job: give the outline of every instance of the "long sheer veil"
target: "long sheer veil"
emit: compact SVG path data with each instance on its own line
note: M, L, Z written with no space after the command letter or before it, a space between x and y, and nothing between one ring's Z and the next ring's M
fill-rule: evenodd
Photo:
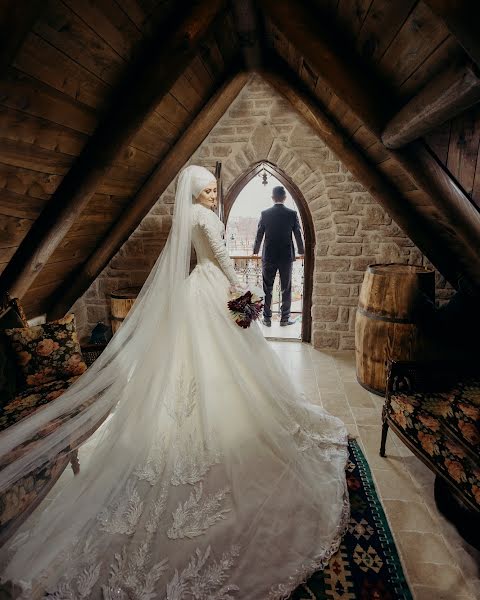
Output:
M90 460L101 466L101 485L98 484L98 469L83 468L80 474L62 491L64 514L51 514L47 506L33 532L36 542L24 544L18 551L14 565L8 575L22 580L22 566L29 565L29 576L33 579L57 554L62 541L57 534L61 531L65 543L79 534L83 526L106 505L132 473L145 449L138 441L147 436L158 409L157 405L168 382L177 343L177 324L184 316L184 294L182 290L189 272L191 245L191 202L216 177L204 167L188 166L180 173L177 184L172 228L165 246L124 322L95 363L59 398L2 432L0 439L0 490L4 491L17 481L53 459L64 450L73 448L92 433L103 422L96 433ZM53 422L60 423L54 430L48 425ZM55 548L49 542L55 534Z

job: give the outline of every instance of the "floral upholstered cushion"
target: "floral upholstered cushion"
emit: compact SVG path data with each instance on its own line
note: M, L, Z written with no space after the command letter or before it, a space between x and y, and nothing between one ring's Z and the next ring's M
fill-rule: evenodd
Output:
M78 378L76 376L68 379L61 379L38 386L34 387L28 387L21 392L11 401L4 406L0 418L0 431L8 427L37 410L41 406L48 403L57 398Z
M453 435L460 437L464 444L474 452L478 452L478 448L480 445L480 380L476 379L471 379L458 383L453 391L453 396L451 408L446 418L446 423Z
M390 404L388 408L389 416L413 445L453 483L474 504L480 505L480 463L474 459L474 455L465 444L465 440L461 437L458 428L459 418L454 414L462 410L455 408L459 390L456 388L447 393L428 393L394 394L390 399Z
M87 368L82 356L80 347L75 328L75 321L73 313L63 318L46 324L24 328L5 329L5 334L9 339L15 354L18 366L23 374L26 386L35 387L59 379L65 379L82 374Z

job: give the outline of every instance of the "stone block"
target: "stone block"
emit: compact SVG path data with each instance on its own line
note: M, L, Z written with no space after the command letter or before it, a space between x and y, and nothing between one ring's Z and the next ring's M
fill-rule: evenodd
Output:
M335 283L348 284L359 284L363 282L364 275L363 273L347 272L343 272L339 273L334 273L333 278Z
M312 338L313 338L313 344L314 348L319 349L332 349L334 350L339 349L340 343L340 336L337 332L333 332L321 331L314 330Z
M106 305L88 305L87 308L87 317L88 321L92 323L96 323L102 320L106 325L109 320L109 312Z
M339 319L338 319L340 323L349 323L350 308L349 307L341 306L339 310Z
M315 251L315 255L318 256L325 256L328 254L329 244L327 243L321 243L316 245Z
M360 271L364 272L369 265L378 262L375 256L367 256L354 258L351 260L352 270L356 271Z
M342 271L349 271L351 262L350 259L342 258L337 258L321 257L316 259L315 264L315 268L318 270L331 272ZM352 260L358 260L357 258Z
M344 323L330 322L332 323L327 323L327 331L330 331L345 332L349 331L349 325L348 323ZM341 340L342 338L344 336L341 336Z
M338 307L332 306L313 306L312 311L312 316L316 321L329 322L333 322L337 321L338 315Z
M214 145L212 148L212 153L214 156L222 158L222 157L226 157L230 154L232 153L232 149L231 145Z
M345 297L350 295L350 290L349 286L345 285L321 284L315 283L313 291L315 297L318 296L341 297Z
M336 226L336 230L339 235L348 236L352 236L356 233L357 225L348 223L340 223Z
M332 173L329 173L325 174L325 182L327 186L334 185L345 181L345 175L340 173L330 174Z
M335 244L331 244L329 250L329 254L336 256L357 256L361 254L362 246L359 244L352 243L348 244L337 243Z
M321 167L320 167L323 173L336 173L341 172L340 169L340 163L337 161L325 161L321 163Z
M354 350L355 348L355 336L353 335L347 335L345 334L341 336L339 349L344 350Z
M331 199L331 203L330 201L332 211L347 211L350 207L350 199L343 199L337 198L335 199Z
M332 276L333 275L329 273L315 272L313 277L314 283L329 283L331 280Z

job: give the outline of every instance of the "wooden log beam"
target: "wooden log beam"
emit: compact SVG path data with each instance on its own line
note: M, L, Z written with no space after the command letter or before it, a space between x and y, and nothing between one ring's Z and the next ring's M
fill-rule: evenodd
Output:
M431 262L449 278L455 281L458 277L457 268L452 256L442 245L435 245L433 231L427 220L417 213L402 194L368 160L349 138L347 134L328 116L318 99L313 97L293 73L288 71L288 66L270 63L267 71L262 71L262 75L280 94L284 96L317 133L355 177L387 212L395 222L412 240Z
M348 46L336 47L334 30L323 30L316 11L303 0L293 4L287 0L261 0L262 4L273 22L295 45L298 50L338 97L343 100L371 132L379 139L387 120L388 112L393 103L388 90L381 89L378 81L368 69L351 57ZM413 142L407 148L390 152L391 156L399 162L418 187L428 194L437 215L441 215L452 252L468 271L469 282L476 288L480 289L480 258L477 251L480 238L480 212L463 190L458 186L440 163L418 142ZM458 282L450 280L454 286Z
M61 317L87 289L137 227L186 162L200 145L242 89L248 78L247 73L241 72L230 77L205 105L199 114L151 175L123 214L87 261L57 295L58 300L48 313L49 319Z
M443 20L446 26L455 37L473 61L480 67L480 37L478 31L478 25L480 21L480 3L476 0L424 0L425 2L436 15Z
M115 95L111 108L92 136L82 152L39 217L35 222L10 262L0 277L0 289L9 290L12 296L22 297L90 199L117 156L124 151L133 137L190 62L199 43L203 38L223 6L225 0L206 0L192 6L186 17L181 14L177 15L178 22L176 28L165 28L165 35L157 35L131 68L130 73Z
M31 29L38 17L44 4L41 0L29 0L22 2L15 0L3 0L1 4L0 13L0 72L3 73L6 68L12 63L20 48L26 36Z
M387 148L394 149L402 147L412 141L421 137L437 126L454 117L473 105L480 101L480 75L477 66L470 64L459 66L454 64L434 78L390 120L382 134L382 141Z
M260 68L262 60L262 56L259 31L259 21L257 11L252 0L233 0L232 7L240 45L243 55L246 69L253 70Z

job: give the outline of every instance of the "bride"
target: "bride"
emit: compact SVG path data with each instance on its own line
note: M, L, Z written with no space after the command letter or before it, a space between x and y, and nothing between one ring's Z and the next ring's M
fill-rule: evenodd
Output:
M172 229L165 247L126 320L97 361L60 398L5 431L0 438L0 458L18 448L52 420L69 414L60 427L38 439L30 452L19 456L0 471L0 489L4 489L100 426L80 450L81 473L52 492L49 504L40 506L3 554L2 581L16 584L24 598L130 600L274 600L287 598L297 585L324 566L339 545L348 517L348 498L344 472L347 456L347 434L342 422L315 405L309 404L291 383L274 351L269 347L256 323L244 331L231 319L227 306L230 290L241 288L223 241L224 226L211 209L216 197L215 177L204 167L189 166L179 174ZM196 250L197 264L189 276L191 243Z

